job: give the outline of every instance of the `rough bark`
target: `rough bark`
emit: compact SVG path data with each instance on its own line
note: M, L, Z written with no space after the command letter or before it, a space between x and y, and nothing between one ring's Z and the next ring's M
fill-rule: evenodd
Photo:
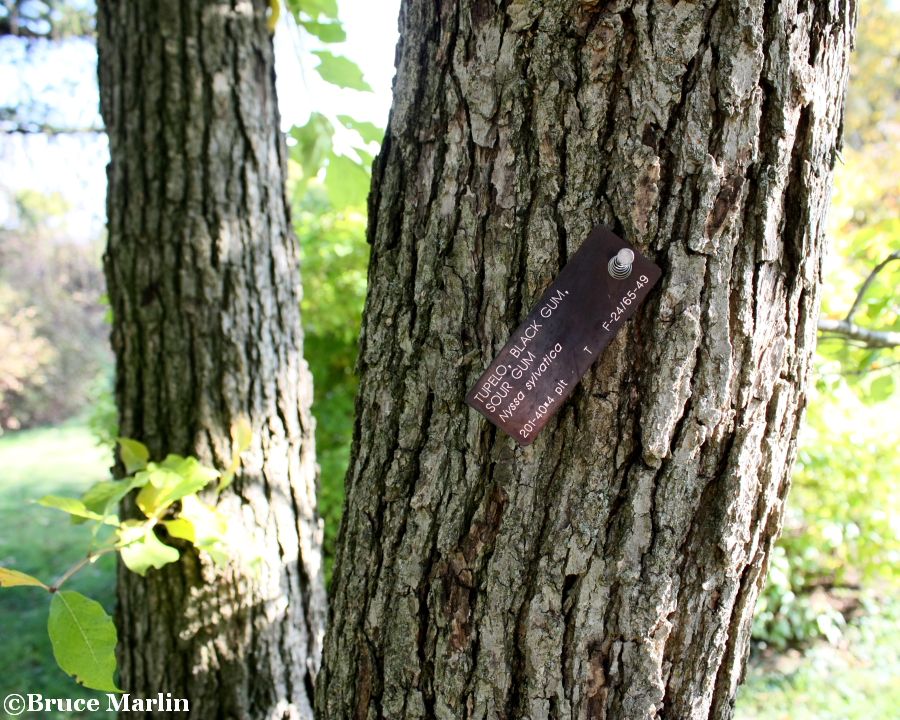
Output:
M840 128L855 10L853 1L704 0L697 2L415 2L403 2L392 115L373 175L369 227L372 256L359 362L362 383L317 704L320 720L340 718L728 718L745 661L753 608L765 576L768 553L779 530L815 340L825 214ZM522 450L462 402L463 396L594 224L604 222L660 264L663 280L532 446Z
M98 42L102 111L109 133L108 247L105 262L113 319L112 341L117 360L116 389L121 435L145 441L155 459L169 453L192 454L218 467L228 467L232 451L229 428L240 417L249 418L255 437L236 482L218 500L243 548L224 573L186 547L182 561L141 577L119 567L117 615L121 687L138 696L167 692L190 701L191 718L311 718L311 692L320 652L324 606L320 548L321 528L315 509L315 467L310 375L302 355L298 253L285 193L285 151L276 103L272 45L265 21L267 2L208 2L201 0L118 2L98 2Z

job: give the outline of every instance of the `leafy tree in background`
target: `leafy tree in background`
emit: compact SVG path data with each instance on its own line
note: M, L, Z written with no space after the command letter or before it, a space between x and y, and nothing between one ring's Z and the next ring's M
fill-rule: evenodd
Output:
M831 219L831 234L836 241L833 250L844 262L831 264L827 281L832 290L826 297L823 309L821 355L832 363L825 374L842 371L843 381L851 383L872 400L883 400L893 393L897 364L900 360L900 315L896 290L900 285L900 96L900 11L885 0L874 0L861 6L860 39L855 57L845 128L846 143L842 165L836 174L835 199Z
M0 5L0 36L8 35L23 38L57 40L67 37L84 36L94 33L94 7L92 2L65 0L1 0Z
M95 28L95 8L93 0L1 0L0 5L0 41L18 41L25 44L26 56L35 47L44 48L71 42L92 42ZM97 122L74 122L57 107L46 101L27 96L14 106L0 106L0 133L37 134L46 136L80 134L96 134L104 132ZM96 119L96 111L90 115Z
M893 485L900 472L898 453L900 349L887 340L900 329L897 289L900 285L900 219L900 12L884 0L862 3L846 107L844 156L835 169L835 186L829 218L830 255L825 266L822 317L839 324L850 318L874 334L865 339L826 329L820 333L815 366L816 380L810 400L782 536L778 542L753 633L759 647L783 649L821 636L838 643L847 622L863 605L876 612L898 594L898 557L896 518L900 516L900 500Z
M349 458L354 400L357 389L355 370L361 313L365 294L369 250L365 241L366 201L370 180L371 154L381 142L383 130L371 124L343 115L331 118L314 111L305 125L290 130L289 186L291 191L295 228L299 237L305 289L302 305L307 354L315 380L314 414L317 420L317 455L321 469L318 499L320 512L325 521L324 549L326 578L330 577L343 500L343 482ZM349 155L338 155L333 147L336 123L351 131L352 145ZM336 82L355 84L355 72L344 78L335 78Z

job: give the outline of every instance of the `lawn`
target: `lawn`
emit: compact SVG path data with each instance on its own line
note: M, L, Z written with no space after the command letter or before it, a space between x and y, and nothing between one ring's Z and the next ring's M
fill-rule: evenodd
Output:
M91 533L85 526L73 525L64 513L36 505L30 502L47 494L77 495L93 483L106 477L111 463L108 451L97 446L89 430L79 424L4 435L0 440L0 565L17 569L36 576L45 582L51 582L86 553ZM102 697L101 693L84 690L60 670L54 662L46 627L49 596L38 588L19 587L0 590L0 623L3 629L3 643L0 652L0 699L11 693L26 695L30 692L56 698ZM115 558L107 556L78 574L66 585L100 602L109 612L114 609ZM42 717L64 718L85 716L85 714L43 713ZM114 717L106 713L90 713L90 717Z
M802 654L794 652L757 662L749 668L747 682L739 691L735 720L865 720L894 717L900 702L900 686L895 682L900 666L900 603L876 606L848 631L845 646L836 648L823 643ZM46 494L76 495L106 475L111 462L107 451L97 446L89 430L77 424L63 427L29 431L0 437L0 565L16 568L50 582L83 555L91 537L88 529L71 524L65 515L29 502ZM0 661L0 699L10 693L40 692L44 697L67 698L101 696L80 688L55 665L46 631L47 596L35 587L0 590L0 621L4 630ZM75 577L69 586L101 602L111 612L114 606L114 559L108 556ZM43 717L68 718L76 715L51 712ZM91 717L113 717L106 713L91 713Z

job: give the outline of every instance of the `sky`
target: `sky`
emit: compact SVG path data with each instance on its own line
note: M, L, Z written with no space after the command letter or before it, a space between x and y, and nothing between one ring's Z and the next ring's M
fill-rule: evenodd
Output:
M318 60L310 51L323 47L312 37L298 32L284 12L276 28L275 39L277 90L284 129L305 123L312 109L330 116L344 114L385 127L389 111L400 0L339 0L340 14L348 37L345 43L327 45L329 51L349 57L361 67L373 93L342 89L324 82L314 70ZM97 134L56 136L0 134L0 227L16 224L12 198L23 189L62 193L71 208L65 220L72 240L86 241L100 236L105 220L105 168L108 158L106 138ZM96 50L92 40L75 39L60 43L35 42L27 46L16 38L0 39L0 106L21 105L35 101L53 108L47 121L71 127L101 126L96 74ZM349 138L340 127L334 140L337 152L349 147Z

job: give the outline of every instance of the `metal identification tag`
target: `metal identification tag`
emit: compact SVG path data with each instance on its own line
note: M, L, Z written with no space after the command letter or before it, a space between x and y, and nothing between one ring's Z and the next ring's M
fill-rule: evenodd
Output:
M599 226L593 230L494 360L466 396L466 402L523 446L529 445L554 414L558 412L579 381L625 322L632 315L661 276L660 268L605 227Z

